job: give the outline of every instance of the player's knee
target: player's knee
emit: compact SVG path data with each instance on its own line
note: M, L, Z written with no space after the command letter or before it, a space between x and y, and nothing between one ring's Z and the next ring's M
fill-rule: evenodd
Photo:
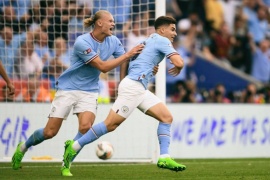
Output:
M48 130L44 129L44 135L45 139L50 139L54 137L57 133L57 131L52 130Z
M79 128L79 132L83 134L84 134L92 127L91 124L83 124L85 125L80 125Z
M105 124L107 128L107 131L110 132L115 131L113 130L117 129L117 127L122 123L118 123L113 121L106 121Z
M119 125L115 124L111 124L107 126L107 131L110 132L114 131Z
M123 121L124 120L120 120L113 118L107 118L104 122L105 126L106 125L108 133L109 132L111 132L115 130Z
M173 120L173 116L171 114L167 114L163 116L161 121L164 123L171 124Z

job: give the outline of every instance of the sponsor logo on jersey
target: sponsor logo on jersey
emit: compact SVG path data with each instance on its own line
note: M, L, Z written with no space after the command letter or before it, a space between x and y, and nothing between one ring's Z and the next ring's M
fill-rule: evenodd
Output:
M91 51L90 47L89 49L86 50L82 53L86 54L89 54Z

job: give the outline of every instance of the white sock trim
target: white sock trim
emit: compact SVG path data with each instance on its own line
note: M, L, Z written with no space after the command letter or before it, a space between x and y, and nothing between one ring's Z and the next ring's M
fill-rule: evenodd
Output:
M28 149L27 150L26 146L24 142L20 147L21 152L25 153Z
M163 154L159 156L161 157L159 158L166 158L171 156L168 154Z
M73 149L77 152L82 148L78 142L79 141L75 141L72 146Z

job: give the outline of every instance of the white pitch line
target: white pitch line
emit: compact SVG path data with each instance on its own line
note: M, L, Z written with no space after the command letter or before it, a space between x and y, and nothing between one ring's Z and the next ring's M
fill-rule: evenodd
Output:
M95 166L119 166L134 165L150 165L148 164L141 164L137 163L137 164L126 163L120 164L121 163L117 163L113 164L88 164L72 165L72 167L88 167L92 166L90 167ZM23 168L38 168L45 167L52 168L57 167L61 168L61 164L59 165L47 165L35 166L37 165L29 166L23 166ZM0 169L10 169L13 167L9 166L7 167L3 166L5 167L0 167Z
M71 166L76 167L84 167L101 166L124 166L128 165L132 166L139 165L149 165L149 163L110 163L102 164L104 163L98 164L94 164L92 163L86 164L86 162L82 163L84 164L74 164ZM251 165L254 163L265 163L265 161L247 160L243 161L233 161L211 162L191 162L187 162L187 164L223 164L233 164L246 163L247 165ZM36 165L30 166L32 165L23 166L23 168L35 168L46 167L50 168L59 167L59 168L61 167L61 163L58 164L60 165L42 165L38 166ZM2 166L4 167L0 167L0 169L6 169L13 168L10 166ZM43 164L45 164L44 161ZM78 163L80 163L79 161ZM153 165L155 165L154 163Z

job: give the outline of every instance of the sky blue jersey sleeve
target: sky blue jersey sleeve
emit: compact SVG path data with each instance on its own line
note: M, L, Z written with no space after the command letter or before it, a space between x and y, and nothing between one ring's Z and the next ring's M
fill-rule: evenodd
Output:
M74 45L74 53L87 64L88 63L94 59L98 56L97 52L95 52L94 47L94 45L89 42L85 41L83 38L79 37L76 41Z
M161 53L162 53L167 57L165 58L169 58L173 55L178 54L176 50L174 48L172 44L169 40L170 39L164 38L166 37L163 37L159 38L155 45L157 50Z
M114 57L117 58L124 54L125 54L125 50L122 44L118 38L115 38L115 42L114 40L115 44L115 50L113 54Z

